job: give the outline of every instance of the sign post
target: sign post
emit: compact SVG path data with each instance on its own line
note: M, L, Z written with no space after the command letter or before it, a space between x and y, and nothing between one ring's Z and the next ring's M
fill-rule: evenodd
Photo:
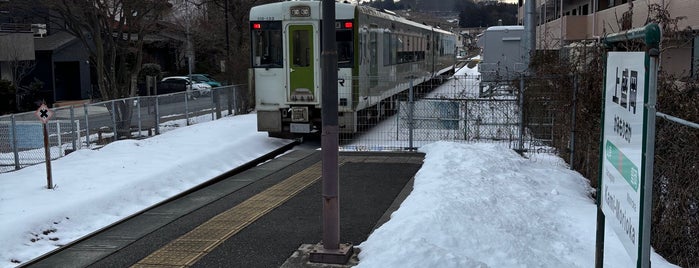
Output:
M44 146L45 158L47 177L47 189L53 189L52 177L51 164L51 160L49 143L47 127L48 120L53 116L53 111L51 111L44 103L36 110L35 114L39 119L42 123L43 131Z
M650 224L654 152L656 88L660 35L660 30L657 24L650 24L646 26L609 36L604 40L607 45L614 47L619 43L636 39L645 43L646 51L608 52L606 60L604 102L600 164L600 179L598 183L598 209L596 267L602 267L603 262L604 234L605 222L610 225L617 235L636 267L650 267Z

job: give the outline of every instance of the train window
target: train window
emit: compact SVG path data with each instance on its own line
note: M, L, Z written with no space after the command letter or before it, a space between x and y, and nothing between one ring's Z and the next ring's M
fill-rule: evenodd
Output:
M295 30L291 32L291 37L293 41L293 66L300 67L306 67L310 66L312 54L311 56L312 45L311 40L310 31L306 30Z
M384 33L383 39L383 60L384 66L387 66L391 64L390 57L390 51L392 46L390 33Z
M283 67L283 46L281 28L281 22L253 22L251 31L252 33L252 66L260 68L279 68Z
M353 32L350 28L349 30L337 30L336 35L336 41L338 57L338 67L343 68L347 68L352 67L353 51Z

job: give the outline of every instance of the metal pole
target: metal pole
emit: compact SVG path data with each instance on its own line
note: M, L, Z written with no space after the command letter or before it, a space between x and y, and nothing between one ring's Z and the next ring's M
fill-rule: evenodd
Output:
M576 114L577 98L578 82L578 78L577 73L574 77L573 97L572 112L571 125L572 125L570 141L570 170L574 170L575 141L576 121Z
M641 244L640 257L640 267L651 268L650 257L650 253L652 201L653 176L655 152L655 132L657 92L657 76L659 61L659 57L660 53L658 48L653 48L649 50L648 55L650 62L648 78L647 115L646 123L647 129L645 144L646 149L645 156L645 177L642 194L643 206L641 228L640 232L641 237L641 241L647 241Z
M469 131L468 122L468 113L469 115L468 108L468 100L466 100L462 103L464 103L464 141L468 141L468 129Z
M241 114L243 113L241 105L239 105L238 100L238 94L241 92L240 87L236 86L230 89L228 94L228 114Z
M524 151L524 114L524 81L524 77L522 74L520 77L520 82L519 103L519 141L518 148L521 153L525 152Z
M17 145L17 138L16 125L15 116L13 113L11 116L11 125L13 149L14 158L15 166L15 170L19 170L20 168L19 157Z
M44 142L45 162L46 166L47 180L47 188L49 189L53 189L52 177L51 164L51 159L49 145L48 132L47 127L47 123L42 123L43 128Z
M111 101L112 111L113 129L113 134L114 136L113 141L117 141L118 140L116 116L115 101L113 100Z
M59 158L63 156L64 156L63 150L62 147L62 136L61 134L62 132L60 124L60 120L56 120L56 129L57 145L59 153Z
M141 108L141 96L137 97L137 108L138 126L138 137L140 138L142 134L141 135L142 129L142 125Z
M525 29L525 36L526 42L525 47L527 50L527 63L533 57L536 50L536 0L526 0L525 7L525 21L524 25ZM528 71L531 73L531 70Z
M415 149L413 145L414 125L414 95L413 82L413 78L412 76L408 78L410 79L409 86L409 103L408 101L409 107L408 115L409 137L409 143L408 150L412 151L413 150Z
M84 113L85 117L86 137L86 146L89 148L91 148L90 136L89 125L89 120L88 109L87 104L83 104Z
M157 94L155 97L155 108L154 106L155 114L155 135L159 135L160 134L159 125L160 121L159 120L159 97Z
M77 149L76 143L79 136L76 130L75 126L74 107L72 104L70 107L70 120L71 132L73 135L72 143L72 147L73 151L76 151Z
M337 74L337 58L335 24L335 0L322 0L322 50L321 54L322 82L322 138L321 142L322 148L323 204L323 248L327 250L339 250L340 226L339 218L340 214L339 210L338 159L339 132L338 115Z
M185 106L184 104L185 109L185 113L186 125L189 126L190 124L189 119L188 98L190 93L186 93L184 94L184 98Z
M237 107L237 95L238 89L237 91L237 86L229 86L227 89L227 95L228 113L229 115L238 114L239 112L238 108ZM236 106L235 108L234 110L234 106Z
M597 202L596 233L596 237L595 260L595 268L603 268L604 251L605 229L605 216L602 210L602 204L603 200L601 198L602 193L601 188L601 181L598 181L597 194Z
M212 102L212 109L213 107L212 116L212 121L218 119L222 117L220 101L219 89L218 91L217 88L212 88L211 92Z

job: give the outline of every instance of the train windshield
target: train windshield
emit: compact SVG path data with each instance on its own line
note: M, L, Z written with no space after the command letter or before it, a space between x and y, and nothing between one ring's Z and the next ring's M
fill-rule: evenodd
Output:
M281 22L263 21L265 22L251 22L252 44L252 66L259 68L283 68L283 47L281 27Z

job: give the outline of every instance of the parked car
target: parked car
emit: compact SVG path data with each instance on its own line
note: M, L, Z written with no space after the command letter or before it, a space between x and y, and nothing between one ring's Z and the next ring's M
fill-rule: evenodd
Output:
M187 76L196 82L201 82L209 84L212 87L218 87L222 86L222 84L211 77L210 75L206 74L192 74Z
M193 80L186 76L172 76L168 77L164 77L158 84L158 93L161 94L184 91L191 92L193 97L197 97L201 95L206 95L210 93L212 87L209 84L200 82L192 81Z

